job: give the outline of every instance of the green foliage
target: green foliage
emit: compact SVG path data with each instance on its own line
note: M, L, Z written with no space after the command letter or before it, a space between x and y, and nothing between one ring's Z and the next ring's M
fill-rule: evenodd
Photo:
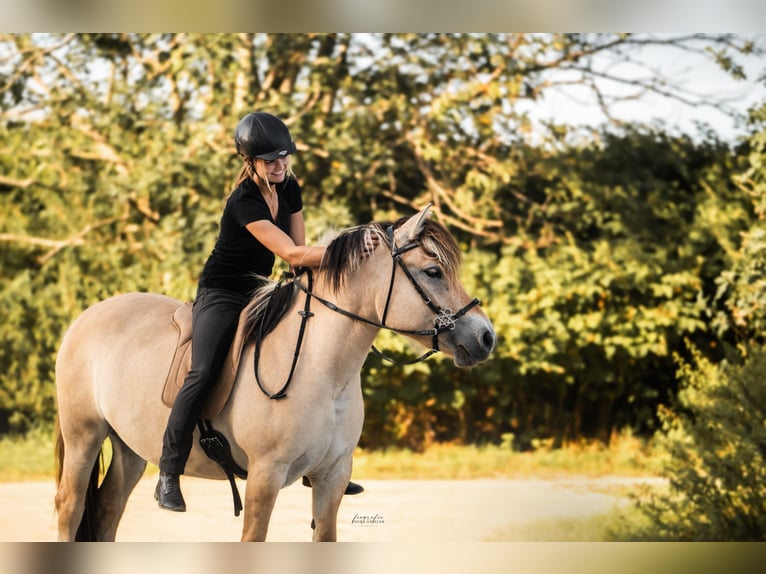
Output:
M763 342L763 334L766 330L766 280L763 275L766 268L766 166L766 102L751 111L751 124L755 130L749 141L749 147L747 151L748 168L735 179L739 185L742 196L750 202L755 215L748 228L744 229L738 241L732 243L738 248L732 255L732 262L716 279L717 288L713 302L714 306L710 314L719 336L733 336L740 340L755 340Z
M220 211L239 166L230 137L238 118L253 109L267 109L285 118L299 146L293 166L303 186L309 240L317 240L325 231L372 220L392 220L432 201L437 217L455 233L464 253L463 280L469 293L482 299L500 337L493 360L469 371L456 370L443 356L413 367L392 367L371 356L363 372L367 419L362 444L371 448L397 446L420 450L436 442L502 443L510 435L518 448L531 448L537 439L553 439L557 446L589 435L606 441L624 426L645 434L656 427L655 407L676 393L671 354L682 353L686 336L712 356L719 352L741 313L759 313L746 285L757 285L758 269L739 256L740 232L751 233L753 254L761 241L750 224L764 212L750 201L753 190L763 183L762 142L733 150L711 135L701 142L641 128L596 132L578 140L560 125L533 135L527 109L573 70L592 80L611 72L597 69L594 54L621 56L649 43L669 40L610 34L215 34L7 34L0 36L0 298L4 311L0 334L0 433L22 431L55 416L53 368L56 350L67 325L89 304L123 291L156 291L187 300L194 296L197 276L215 240ZM737 37L692 37L676 40L681 48L700 41L716 48L715 56L736 74ZM379 345L397 356L411 358L416 351L402 338L381 334ZM708 326L707 303L715 301L716 322ZM751 320L752 336L762 330Z
M668 453L663 473L670 481L669 492L648 492L638 500L638 508L650 523L636 535L645 539L710 541L761 541L766 539L766 425L766 385L763 375L766 364L766 348L763 344L764 310L766 299L763 277L766 254L764 246L763 200L766 189L762 165L766 132L762 123L752 137L748 156L750 167L739 180L758 217L752 219L749 228L742 232L741 242L728 267L716 278L717 290L711 301L710 313L715 319L716 331L726 336L725 342L740 342L736 348L730 346L726 360L715 363L695 349L687 361L681 360L678 376L682 384L673 408L663 408L659 414L664 426L658 440ZM754 111L754 118L762 117L762 109Z
M716 365L695 351L692 362L682 362L679 371L682 387L676 408L662 410L663 431L659 445L669 453L663 472L670 480L670 490L666 493L649 493L639 500L639 508L650 520L646 537L663 540L708 541L763 541L766 537L766 388L763 375L766 364L766 348L760 346L743 349L742 355Z
M399 446L422 448L435 440L500 441L503 433L512 432L517 447L529 448L535 438L552 437L557 445L588 435L607 441L616 430L629 427L645 433L654 431L656 404L667 401L676 390L671 354L684 352L683 337L692 337L714 353L716 341L708 329L704 293L714 293L716 279L728 263L738 236L753 217L749 199L730 180L745 161L715 139L700 144L654 132L636 131L619 135L603 134L603 141L555 152L525 149L527 169L510 182L519 203L507 211L505 227L514 228L515 238L497 251L465 248L463 279L468 291L480 297L501 339L492 362L465 373L453 370L446 360L432 361L429 367L381 368L371 359L364 384L369 407L364 444L378 445L394 436ZM389 348L412 357L414 350L390 344Z

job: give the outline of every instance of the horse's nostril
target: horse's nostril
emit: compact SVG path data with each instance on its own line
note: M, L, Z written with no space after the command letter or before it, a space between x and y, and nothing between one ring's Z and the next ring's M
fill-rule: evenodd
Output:
M482 341L485 347L489 349L493 348L495 344L495 334L490 330L486 330L482 338Z

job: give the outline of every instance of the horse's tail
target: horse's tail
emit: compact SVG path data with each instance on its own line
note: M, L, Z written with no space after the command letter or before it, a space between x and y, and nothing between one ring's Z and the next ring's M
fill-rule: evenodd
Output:
M100 468L100 463L102 459L101 451L93 466L85 496L85 504L82 518L75 537L75 541L90 542L97 541L96 534L96 514L97 496Z
M85 504L81 521L75 536L75 541L81 541L85 542L96 541L96 512L97 494L100 471L100 467L103 462L103 453L102 450L94 463L85 496ZM57 493L59 488L63 472L63 466L65 447L59 421L57 418L54 429L55 435L55 471ZM57 495L56 500L56 507L58 511L59 500Z

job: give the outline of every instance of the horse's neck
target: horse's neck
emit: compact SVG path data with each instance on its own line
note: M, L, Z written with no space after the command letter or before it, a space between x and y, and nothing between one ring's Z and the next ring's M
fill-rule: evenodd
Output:
M362 321L351 318L345 314L329 308L318 300L312 298L310 309L314 315L309 319L313 325L311 331L310 344L315 351L312 356L318 364L318 368L327 368L333 370L347 370L354 374L358 374L379 329ZM372 293L357 281L350 280L337 294L328 289L320 287L314 290L316 295L345 311L372 321L377 321Z

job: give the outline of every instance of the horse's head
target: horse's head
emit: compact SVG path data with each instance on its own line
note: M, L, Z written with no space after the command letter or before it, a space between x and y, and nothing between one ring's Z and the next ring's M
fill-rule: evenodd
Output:
M372 224L364 228L357 228L338 237L328 248L326 275L336 291L340 290L351 270L357 269L362 280L354 284L374 299L365 314L372 312L377 316L373 321L380 326L406 335L433 349L438 349L453 357L456 367L470 367L486 360L494 348L497 339L491 323L479 306L479 302L467 295L459 279L460 251L456 241L444 227L430 219L430 205L417 214L390 225ZM365 233L375 233L381 239L372 257L361 258Z

